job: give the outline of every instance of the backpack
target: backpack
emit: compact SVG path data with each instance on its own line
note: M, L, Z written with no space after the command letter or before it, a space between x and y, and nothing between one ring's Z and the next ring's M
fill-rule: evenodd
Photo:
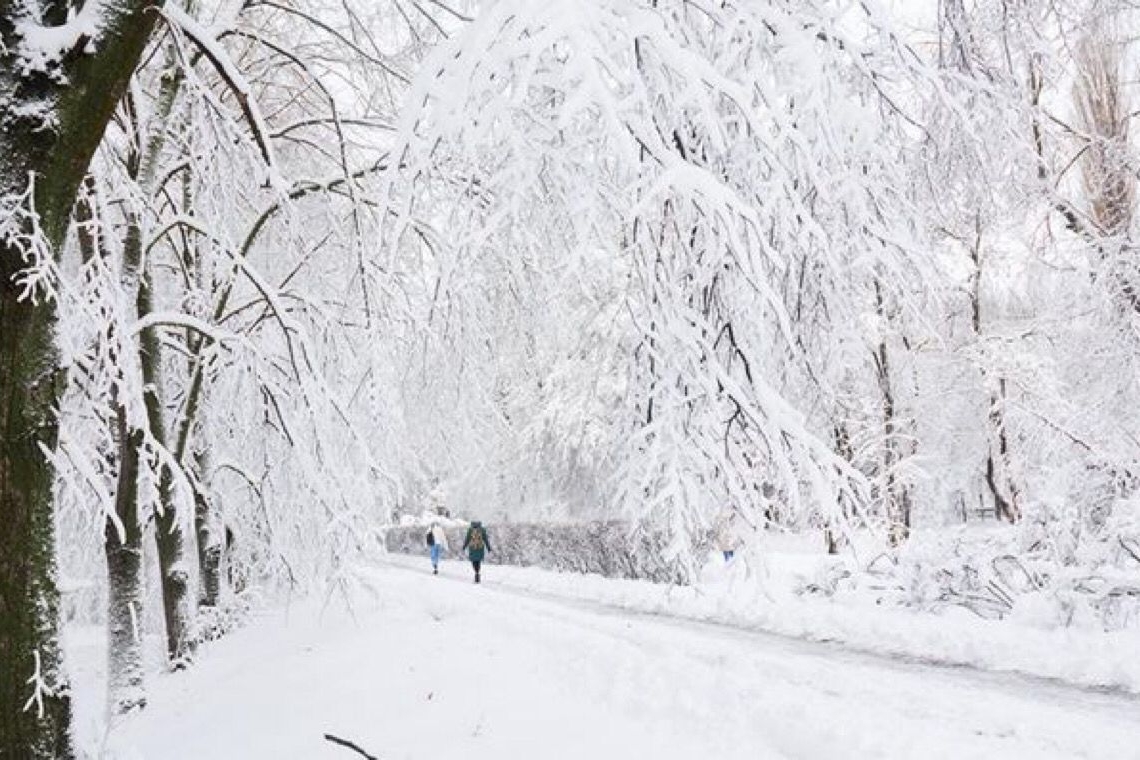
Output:
M482 528L473 528L468 542L468 545L471 550L478 551L484 550L485 547L484 536Z
M428 547L434 546L435 542L433 531L429 529L426 535L426 543Z

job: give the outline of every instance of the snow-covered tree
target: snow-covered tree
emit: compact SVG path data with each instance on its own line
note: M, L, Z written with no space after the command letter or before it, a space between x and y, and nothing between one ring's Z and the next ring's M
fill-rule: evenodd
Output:
M150 2L68 4L7 3L0 7L0 149L5 157L0 180L0 320L3 348L0 352L0 426L0 505L4 516L0 544L0 747L17 757L69 757L67 685L60 668L57 634L58 599L55 576L53 473L47 454L55 448L58 430L55 410L64 374L55 345L55 273L78 186L149 37L156 15Z
M717 510L732 505L757 527L769 517L800 526L819 520L840 527L854 513L839 506L841 492L852 511L869 506L864 482L831 445L846 372L864 386L890 373L880 350L898 334L890 314L905 305L923 267L921 237L905 168L914 130L890 83L905 77L917 84L925 74L883 16L856 7L840 14L830 3L725 4L715 8L668 2L532 5L500 2L484 5L479 15L425 64L402 124L401 176L420 192L402 197L408 208L444 209L448 217L441 299L477 282L488 302L462 305L501 315L505 292L582 293L570 336L604 327L607 346L544 347L515 354L534 375L524 386L509 368L503 383L531 394L527 407L549 421L590 414L541 435L558 443L547 451L580 454L571 443L588 423L607 501L621 503L628 514L670 524L682 553L700 541ZM563 382L547 387L551 360L580 364L574 384L613 378L604 400ZM901 452L875 465L884 505L901 501ZM529 310L521 317L541 336L543 319L566 322L568 294ZM877 445L894 452L904 437L884 400ZM409 232L397 221L388 228L389 240L407 244ZM877 323L874 341L852 325Z

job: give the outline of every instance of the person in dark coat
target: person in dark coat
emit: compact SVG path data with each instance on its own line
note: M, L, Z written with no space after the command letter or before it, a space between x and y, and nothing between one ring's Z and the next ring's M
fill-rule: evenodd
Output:
M472 564L474 571L474 583L480 583L480 569L486 552L492 551L487 532L481 521L472 521L467 531L463 545L463 549L468 552L468 557Z

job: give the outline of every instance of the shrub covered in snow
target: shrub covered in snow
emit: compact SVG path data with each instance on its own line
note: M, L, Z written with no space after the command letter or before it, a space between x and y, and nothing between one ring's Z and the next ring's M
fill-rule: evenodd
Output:
M807 592L839 597L847 595L873 595L877 604L936 611L957 605L989 620L1009 619L1038 628L1072 627L1116 631L1140 626L1140 554L1133 549L1136 538L1126 526L1071 541L1060 535L1059 520L1035 532L1035 526L980 528L917 533L894 554L883 553L864 564L863 573L826 580L822 578L802 589Z
M251 591L241 594L227 595L215 606L200 606L197 613L196 626L197 637L200 642L216 640L244 626L260 602L259 596Z
M539 567L555 570L597 574L610 578L641 579L667 583L687 583L690 579L681 564L666 554L667 537L663 532L641 529L633 530L628 522L617 521L593 521L582 523L511 523L486 525L493 551L486 556L489 563ZM419 554L426 553L426 526L401 526L387 530L385 545L389 552ZM456 524L452 521L440 521L446 531L453 556L460 550L466 531L466 524Z

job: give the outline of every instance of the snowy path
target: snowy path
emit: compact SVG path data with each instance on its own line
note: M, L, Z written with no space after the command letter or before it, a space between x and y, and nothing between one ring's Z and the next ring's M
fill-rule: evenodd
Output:
M450 562L438 579L400 560L370 573L376 596L357 605L356 618L330 610L320 622L306 611L263 620L217 644L191 672L169 676L154 686L151 707L113 732L109 754L122 758L359 758L321 739L326 731L353 740L383 760L456 756L466 758L871 758L1140 758L1140 700L1004 675L895 662L829 647L711 625L636 614L522 592L490 583L475 587L462 567Z

